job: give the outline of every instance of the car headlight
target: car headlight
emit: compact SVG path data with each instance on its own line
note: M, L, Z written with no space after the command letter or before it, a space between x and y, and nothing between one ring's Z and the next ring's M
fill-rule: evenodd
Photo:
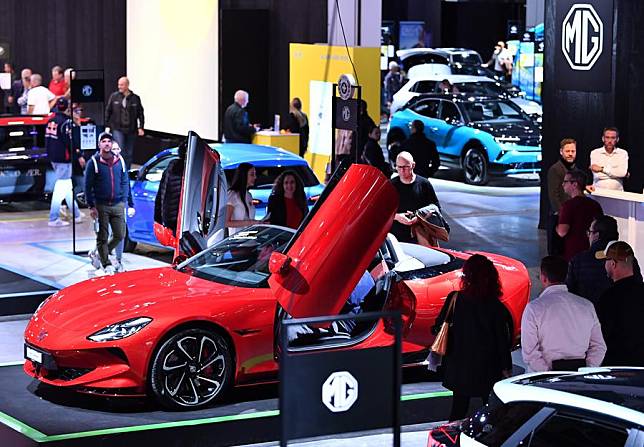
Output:
M101 342L119 340L130 336L138 332L151 322L153 318L145 317L138 317L110 325L102 329L87 337L90 340L96 342Z
M505 136L495 136L494 138L497 143L504 144L512 143L514 144L519 143L520 139L519 137Z

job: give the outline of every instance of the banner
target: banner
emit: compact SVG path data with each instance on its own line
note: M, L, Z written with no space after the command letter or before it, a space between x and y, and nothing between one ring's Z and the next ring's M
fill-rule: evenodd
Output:
M555 28L555 85L557 89L594 92L609 91L611 87L613 16L613 0L557 0L556 5Z

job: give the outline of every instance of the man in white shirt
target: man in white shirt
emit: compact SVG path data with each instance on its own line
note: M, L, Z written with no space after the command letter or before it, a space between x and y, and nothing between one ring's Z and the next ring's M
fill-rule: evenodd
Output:
M42 76L39 74L31 74L31 88L29 91L27 98L27 114L32 115L46 115L50 113L51 109L56 101L56 96L47 88L41 85L42 83Z
M541 260L540 279L545 288L538 298L527 305L522 318L521 326L522 332L521 337L522 357L530 371L573 370L585 366L593 367L600 366L607 350L597 315L593 304L588 300L568 292L565 280L567 273L567 263L564 259L554 256L547 256Z
M590 158L590 167L593 174L593 187L598 188L617 190L623 191L623 179L628 175L628 153L626 150L616 147L619 140L619 132L617 128L613 127L608 127L603 130L602 139L604 146L591 151Z

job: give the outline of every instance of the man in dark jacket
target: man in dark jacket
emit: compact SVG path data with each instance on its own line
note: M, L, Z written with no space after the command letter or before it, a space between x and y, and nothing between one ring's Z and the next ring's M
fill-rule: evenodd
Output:
M570 262L566 282L570 292L588 299L598 308L600 296L612 285L611 279L607 276L603 260L598 260L595 256L596 252L604 250L609 242L619 239L617 221L611 216L602 215L593 220L587 232L590 248L574 256ZM636 259L634 259L634 275L641 280L641 273Z
M121 77L118 81L118 90L111 95L106 105L105 114L105 121L111 132L114 138L120 145L122 152L122 156L125 162L126 170L129 170L132 161L134 144L136 137L144 135L144 110L139 96L132 92L129 88L129 81L127 77Z
M563 188L563 181L566 173L576 168L575 164L576 156L576 141L571 138L564 138L560 143L560 159L548 169L547 176L547 186L550 208L547 224L547 244L548 254L552 256L561 255L563 252L563 241L557 234L555 230L558 221L558 217L562 204L570 198Z
M176 236L177 223L183 179L187 146L184 142L178 149L179 158L171 160L163 173L155 200L154 221L167 228L170 228Z
M223 132L226 143L251 143L253 137L256 131L255 127L250 124L247 111L245 109L248 104L249 96L247 92L239 89L234 96L234 103L227 108L224 115Z
M91 157L86 165L85 176L85 193L91 217L98 220L97 247L98 253L90 251L90 256L93 266L98 269L102 267L102 271L96 274L114 274L114 268L111 264L108 255L124 238L126 229L125 218L125 202L130 200L129 192L128 175L124 161L120 155L116 155L112 152L113 136L105 131L99 137L99 153ZM113 238L108 240L110 226L112 230ZM129 207L133 207L133 203L129 203Z
M634 253L630 245L622 241L613 241L607 245L606 250L595 253L597 258L604 260L606 272L615 283L600 296L599 317L605 341L608 349L602 365L609 366L644 366L644 311L644 284L641 278L637 278L634 273Z
M56 179L52 196L48 226L53 227L67 226L69 223L60 219L59 214L62 201L65 200L69 207L73 203L75 222L81 222L82 217L73 196L72 179L72 159L71 142L72 120L64 112L68 107L68 101L63 98L59 98L56 103L54 116L48 121L45 133L45 142L48 158L53 168Z
M413 120L410 126L411 136L400 145L400 152L405 151L411 153L416 163L415 171L419 175L426 178L432 177L438 169L440 165L440 160L436 145L433 141L427 138L424 133L424 125L422 121L418 120Z

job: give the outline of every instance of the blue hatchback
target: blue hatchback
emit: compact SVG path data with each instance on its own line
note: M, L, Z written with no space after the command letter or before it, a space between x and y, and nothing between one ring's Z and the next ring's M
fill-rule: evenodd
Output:
M418 96L409 101L403 108L392 116L387 135L387 146L402 141L410 135L410 125L413 120L423 121L425 135L436 144L442 165L463 170L466 183L481 185L487 183L490 175L506 175L536 173L540 171L542 161L540 126L511 101L494 97L475 97L467 95L433 94Z
M265 216L269 196L276 177L285 170L293 170L298 174L304 183L310 209L324 189L305 160L289 151L274 147L250 144L230 143L226 144L210 144L221 156L221 163L229 184L238 165L243 162L251 163L256 167L257 177L254 188L250 190L256 207L256 218L260 219ZM131 172L131 189L136 212L135 216L127 221L126 251L131 251L139 241L161 247L153 232L155 199L163 172L171 160L178 157L177 147L161 151L137 170Z

